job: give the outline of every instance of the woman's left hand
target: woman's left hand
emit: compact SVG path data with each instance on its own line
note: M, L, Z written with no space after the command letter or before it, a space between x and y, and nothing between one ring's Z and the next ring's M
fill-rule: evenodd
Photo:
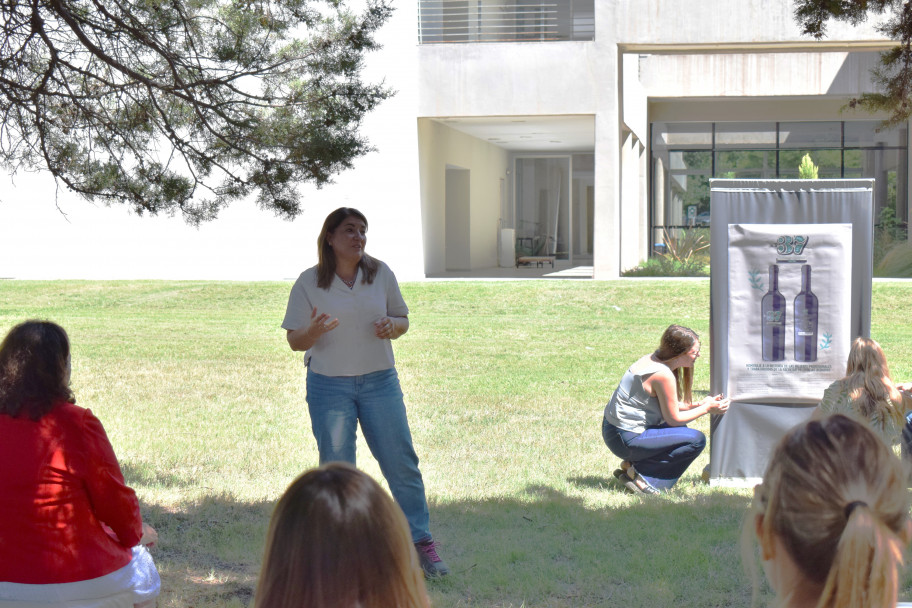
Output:
M394 339L397 337L395 319L385 316L374 322L376 336L381 339Z
M158 539L157 531L150 525L142 521L142 536L139 543L144 546L150 547L154 546Z

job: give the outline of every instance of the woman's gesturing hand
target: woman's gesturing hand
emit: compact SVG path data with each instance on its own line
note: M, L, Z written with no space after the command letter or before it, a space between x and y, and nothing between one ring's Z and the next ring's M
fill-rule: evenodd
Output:
M336 328L339 324L339 318L331 319L331 316L325 313L318 313L317 307L314 307L311 315L311 322L308 329L308 333L314 341L324 334Z

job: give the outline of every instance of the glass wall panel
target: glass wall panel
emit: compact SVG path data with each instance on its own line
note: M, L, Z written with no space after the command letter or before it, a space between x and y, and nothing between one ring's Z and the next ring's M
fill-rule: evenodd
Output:
M655 123L653 127L653 147L705 148L712 148L712 123Z
M709 180L711 176L712 154L708 151L676 151L669 154L668 177L666 184L665 205L663 210L664 226L669 227L674 226L678 227L690 225L705 220L708 224L709 202Z
M715 138L715 148L775 148L777 140L776 123L766 122L762 123L733 122L729 123L716 123Z
M710 207L708 181L711 177L746 179L797 179L802 158L809 154L821 179L856 178L875 178L875 223L882 222L885 208L893 212L903 232L910 218L908 175L908 128L904 125L896 128L882 129L878 120L861 121L789 122L652 123L652 220L651 233L654 243L661 243L663 231L708 224Z
M781 148L803 148L842 147L842 122L780 122L779 127L779 143Z
M516 224L517 251L525 255L553 255L560 259L569 258L570 180L570 156L560 157L517 158L515 162Z
M796 179L800 178L799 167L805 154L809 154L813 163L818 167L818 179L842 178L842 150L808 150L780 150L779 155L779 179Z
M882 129L880 121L853 121L845 123L844 132L844 144L847 148L854 147L907 147L908 132L905 125L889 129Z
M774 178L776 174L776 150L729 150L716 152L716 177L723 178L755 179L766 178Z

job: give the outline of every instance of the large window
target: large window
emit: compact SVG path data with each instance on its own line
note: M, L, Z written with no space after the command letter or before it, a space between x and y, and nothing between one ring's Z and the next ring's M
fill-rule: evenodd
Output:
M908 186L908 152L907 129L903 127L881 131L879 121L822 121L809 122L652 123L652 235L654 243L661 243L664 232L693 227L708 226L710 221L709 178L765 179L770 178L795 179L799 177L799 166L804 156L809 155L818 169L818 178L875 178L875 224L880 221L884 209L890 209L902 226L909 221Z

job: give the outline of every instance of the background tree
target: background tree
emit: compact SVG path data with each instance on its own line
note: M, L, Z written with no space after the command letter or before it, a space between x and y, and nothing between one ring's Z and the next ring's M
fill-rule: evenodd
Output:
M889 114L886 125L893 126L906 121L912 114L912 4L903 0L796 0L795 18L805 33L819 39L825 37L827 23L831 18L857 25L863 22L871 15L886 15L886 19L876 28L884 35L899 42L898 46L881 54L881 65L873 70L873 77L880 91L864 94L850 101L849 107L859 107L872 112L883 111Z
M392 93L381 84L363 83L361 75L364 54L379 47L372 36L391 14L390 0L371 0L362 12L355 13L336 0L3 0L0 46L0 161L8 171L46 169L71 190L91 199L130 205L137 213L181 212L190 224L208 220L231 201L254 194L258 205L290 219L301 212L298 184L309 183L321 186L371 148L358 131L363 116Z
M799 175L799 179L818 179L819 171L817 165L814 164L809 152L802 157L801 162L798 168Z

